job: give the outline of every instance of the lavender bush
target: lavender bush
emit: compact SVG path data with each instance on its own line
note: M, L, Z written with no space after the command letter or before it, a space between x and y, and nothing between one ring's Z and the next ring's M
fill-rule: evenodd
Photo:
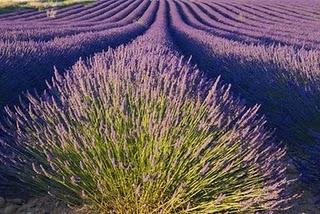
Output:
M265 119L257 115L259 107L247 108L237 99L230 94L230 86L220 84L219 78L214 81L207 80L196 69L164 47L153 44L144 45L139 40L129 46L119 48L94 57L87 63L80 61L63 77L56 73L55 78L48 91L40 98L29 96L30 105L23 107L17 107L12 111L7 108L8 118L4 129L7 137L1 140L1 146L12 152L1 153L1 160L10 170L9 174L25 183L35 195L46 192L72 205L83 205L86 212L109 213L246 213L277 210L287 207L286 203L290 198L285 191L289 183L285 177L284 150L273 145L271 135L264 127Z

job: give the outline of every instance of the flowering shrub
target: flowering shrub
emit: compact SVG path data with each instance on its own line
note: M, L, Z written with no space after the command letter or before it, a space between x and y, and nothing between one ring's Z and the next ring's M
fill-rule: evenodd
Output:
M248 109L237 99L230 94L230 86L222 85L218 79L211 81L204 78L199 71L164 47L155 44L141 45L139 41L126 47L121 47L96 56L87 63L80 61L63 77L56 73L54 81L47 92L41 97L28 96L30 103L27 109L16 107L14 111L6 109L9 116L5 125L6 138L2 139L1 145L6 147L8 152L0 155L2 160L10 170L10 175L18 178L27 185L34 194L46 192L72 205L82 205L88 213L231 213L252 213L265 210L270 211L285 208L290 197L283 191L288 185L285 175L285 165L282 159L286 151L273 145L268 131L264 129L265 120L257 115L258 105Z

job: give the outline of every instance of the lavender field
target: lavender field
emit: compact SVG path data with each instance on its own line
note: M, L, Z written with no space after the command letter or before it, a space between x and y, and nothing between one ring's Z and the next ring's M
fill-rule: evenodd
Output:
M76 213L157 214L262 213L319 214L320 208L320 1L316 0L98 0L87 5L79 4L42 10L30 8L0 12L0 214L27 213Z

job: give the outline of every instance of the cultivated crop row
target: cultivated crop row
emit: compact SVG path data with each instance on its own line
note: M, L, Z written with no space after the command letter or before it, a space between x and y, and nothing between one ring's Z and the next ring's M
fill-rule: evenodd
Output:
M319 52L302 50L297 51L292 47L252 45L234 41L230 41L223 38L214 36L207 32L198 30L184 21L190 15L179 12L179 6L174 2L170 2L172 31L185 54L189 54L193 56L194 60L208 75L213 77L221 75L223 79L232 84L234 89L249 103L253 104L258 103L262 104L262 111L266 116L271 127L276 127L277 134L288 146L296 165L302 174L303 178L309 182L319 182L318 166L319 160L319 122L320 96L319 77L320 65ZM186 42L189 46L185 46Z
M148 7L142 6L144 12L138 20L131 20L123 19L124 23L118 22L112 28L94 32L95 31L84 32L69 36L55 38L47 42L43 41L38 42L34 41L0 41L0 46L1 82L0 91L6 92L1 97L1 105L16 101L19 94L27 89L38 88L43 88L45 84L44 80L50 78L53 73L53 65L60 69L66 69L79 59L79 57L86 57L97 52L99 52L109 47L119 45L128 42L132 39L145 31L152 22L157 8L157 2L153 0Z
M48 194L75 206L84 205L86 210L103 212L107 210L117 213L249 213L278 210L289 207L300 192L292 193L286 169L288 165L295 172L294 176L304 183L303 188L311 187L316 192L320 183L320 60L319 39L320 15L311 5L317 3L311 0L301 4L296 0L290 2L271 0L266 2L243 0L239 1L131 0L102 0L89 5L55 9L55 15L50 17L43 11L25 10L0 15L0 105L1 109L0 154L0 194L4 187L26 189L33 196ZM29 90L30 94L23 96Z

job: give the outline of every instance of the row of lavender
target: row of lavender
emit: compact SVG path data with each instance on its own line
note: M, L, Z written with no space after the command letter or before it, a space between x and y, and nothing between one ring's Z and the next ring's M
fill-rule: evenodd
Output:
M0 37L3 41L45 41L47 42L57 37L62 38L62 37L71 36L79 33L92 32L96 32L110 29L131 23L135 20L138 20L150 3L149 1L122 1L108 2L108 6L102 3L104 7L100 9L96 7L89 9L76 10L76 14L81 18L72 19L73 15L69 13L64 13L59 11L60 16L58 15L54 18L50 18L49 22L41 22L41 19L29 20L25 20L21 23L17 22L17 20L6 19L6 21L2 22L3 30ZM92 10L98 10L98 14L91 11ZM10 24L10 26L6 26L6 24ZM24 16L21 18L25 19Z
M0 103L1 106L8 104L15 103L19 95L24 91L34 88L42 91L45 87L45 80L50 78L53 74L54 66L60 70L66 69L71 66L81 57L87 57L110 46L113 47L128 42L146 30L153 20L155 12L157 8L157 3L146 0L139 2L139 7L135 4L120 13L116 13L110 9L110 19L97 25L93 25L85 30L81 27L76 27L76 22L68 28L62 29L57 25L51 27L54 32L51 39L47 38L42 41L46 35L41 34L42 24L34 30L24 29L25 35L32 34L36 41L30 40L0 40L0 90L1 94ZM17 27L23 28L34 23L33 21L26 21ZM8 19L7 23L16 27L12 21ZM109 16L105 12L104 16ZM48 30L50 35L52 30ZM103 1L99 3L103 4Z
M219 79L211 80L206 77L186 59L180 55L168 29L169 5L167 1L160 1L155 21L145 33L130 44L97 55L86 62L80 61L68 72L63 76L56 74L46 93L40 97L28 96L29 108L23 105L13 111L6 109L9 116L5 124L6 137L1 139L1 143L6 149L6 153L0 153L0 170L5 172L11 177L17 178L35 195L48 194L75 206L82 205L82 211L90 213L138 213L142 214L157 213L253 213L263 211L273 211L287 208L295 197L289 194L288 188L290 183L285 176L286 164L284 159L285 151L274 144L271 133L265 127L266 120L257 114L258 106L248 108L236 97L232 95L230 85L223 85Z
M312 48L316 48L318 43L319 33L319 18L317 13L306 12L302 10L293 11L289 9L273 7L271 8L270 4L246 4L246 1L235 3L231 1L224 4L217 2L197 2L181 1L180 10L185 11L199 20L195 23L191 20L191 24L197 28L222 36L249 42L270 43L293 44L298 47L302 46ZM97 30L95 26L102 22L119 20L123 17L122 13L126 14L130 13L130 9L137 7L141 2L139 1L117 1L111 0L85 7L79 7L64 9L58 12L56 17L52 19L45 16L44 12L34 12L8 15L1 18L6 21L1 24L3 30L1 34L2 40L27 40L32 39L39 40L43 39L48 40L57 36L61 37L83 31ZM56 25L63 28L63 30L52 29L52 25ZM33 26L25 26L32 20ZM81 27L82 28L76 30L72 27ZM118 14L118 15L110 19L110 16Z
M60 76L53 84L64 85L51 88L48 96L39 101L29 98L32 103L28 112L23 109L16 114L11 112L12 121L8 124L12 131L17 123L23 122L18 127L18 134L6 131L12 137L22 137L16 145L29 147L24 144L32 140L49 143L47 139L81 139L88 132L74 136L75 130L69 127L77 128L90 126L92 121L84 119L93 115L100 116L101 104L111 107L101 90L91 88L114 83L106 82L108 76L104 76L103 71L108 70L112 73L119 69L124 72L135 71L139 74L150 68L161 73L176 70L186 72L191 75L190 81L204 77L190 74L198 71L180 58L179 51L187 56L192 55L193 62L198 65L207 77L215 78L221 75L223 81L232 84L232 91L241 97L249 105L261 104L261 112L267 116L268 126L276 129L277 142L284 141L289 148L288 156L293 160L307 184L317 184L319 180L319 130L320 122L318 118L320 105L319 82L320 59L316 40L309 37L308 49L314 50L299 49L294 40L303 38L290 28L286 31L283 27L287 28L293 23L297 23L297 17L304 16L300 23L309 26L316 24L317 14L312 18L305 6L295 15L288 11L293 16L286 16L288 20L280 22L280 18L262 20L268 13L262 13L258 3L251 7L261 12L259 19L251 18L250 13L243 15L253 22L236 20L230 7L236 3L211 2L127 0L122 1L104 0L89 6L76 6L59 10L55 18L47 18L43 12L31 11L0 15L0 25L3 30L0 34L0 106L17 103L18 96L27 89L36 89L40 91L46 88L45 80L52 78L54 65L60 72L70 67L81 57L86 57L110 47L114 47L126 43L147 31L147 33L129 45L96 57L88 67L80 63L71 70L84 78L67 76L67 82L71 88L78 89L77 80L86 86L74 100L64 90L71 90ZM211 177L228 181L232 192L239 183L234 183L234 179L243 178L243 191L248 193L245 200L235 207L230 206L240 197L236 191L228 199L223 196L229 194L227 190L214 200L215 206L223 201L230 201L225 211L245 210L250 211L279 209L288 198L284 193L289 183L284 179L283 152L272 145L268 131L263 127L265 122L256 115L257 107L246 111L243 103L230 94L230 89L220 85L212 95L212 115L219 114L213 118L219 122L202 123L202 129L219 130L217 136L225 139L216 141L229 146L234 149L220 151L220 144L215 151L225 153L229 160L218 160L218 166L227 167L231 171L220 177L212 172ZM17 150L18 156L10 156L10 153L2 154L2 162L12 157L12 162L6 163L19 171L8 171L13 177L19 177L20 169L30 167L31 162L24 162L26 153L35 159L29 172L35 171L40 174L40 179L34 180L28 178L25 182L32 186L41 185L35 190L44 191L47 179L51 177L47 170L52 174L50 155L38 160L38 153L44 149L47 156L49 148L39 147L40 151ZM181 81L179 74L161 76L159 81L153 72L150 84L147 91L155 87L156 82L168 81L171 88L187 87L193 93L203 90L203 94L198 94L199 103L209 90L203 88L203 82L193 82L200 87ZM89 194L88 190L71 183L82 176L56 174L59 185L53 182L51 188L57 188L56 196L63 195L60 178L68 176L74 178L66 185L71 196L79 203L79 193L85 191L85 197ZM86 112L91 115L78 115L80 111L74 108L97 96L97 112ZM246 182L252 182L251 176L255 177L259 168L251 168L255 162L266 170L258 180L263 181L262 189L249 188ZM265 46L259 36L252 33L259 28L259 34L268 36L279 45ZM276 27L278 34L266 34L260 24L271 25L278 22L282 24ZM100 123L93 126L99 128L92 138L96 137L101 140L103 127L113 125ZM75 155L78 161L77 151L51 151L57 156ZM53 127L44 127L40 131L46 139L41 138L39 132L40 125L53 122ZM190 151L184 147L182 153L189 154L194 146L199 147L206 145L198 145L188 144ZM248 11L245 6L246 0L236 5L239 10ZM79 164L65 162L69 172L78 168L71 168ZM126 118L144 114L147 110L141 109L133 115L125 115ZM209 163L202 166L205 172L215 161L200 160ZM111 164L99 161L95 164L104 169ZM20 131L21 126L27 126L32 136ZM60 115L57 121L43 116L55 114ZM272 198L272 203L266 205L264 196ZM185 119L178 115L176 123L184 123ZM191 101L190 100L173 96L173 100ZM177 209L191 209L186 203ZM102 74L96 79L93 74L97 70ZM264 162L258 162L265 158L264 153L271 157ZM258 201L253 200L257 193L262 194ZM90 183L90 189L102 184ZM122 132L120 134L131 136L137 134ZM135 78L126 73L119 73L130 77L128 81ZM186 110L180 106L172 104L176 109ZM88 175L83 175L87 181L93 179ZM161 91L151 92L161 100L158 96ZM238 162L242 159L249 161L244 164ZM247 174L236 174L243 169ZM4 139L4 145L13 139ZM120 113L127 110L121 105ZM239 164L245 168L232 168ZM225 204L221 204L220 211L224 210ZM188 192L198 197L200 193ZM69 102L76 102L76 105L69 106ZM159 119L161 124L169 121ZM175 82L173 77L178 78L180 82ZM279 173L272 167L279 167ZM133 183L140 190L139 183ZM93 169L91 161L88 168ZM252 155L257 155L256 159L252 159ZM68 198L67 202L76 202ZM259 156L260 151L267 151ZM201 179L191 174L194 179ZM287 7L295 7L294 3ZM167 26L167 18L171 19ZM59 96L67 96L60 100ZM117 127L124 122L119 121ZM148 128L155 124L154 120ZM59 137L57 133L65 133ZM131 109L139 108L134 105ZM129 87L129 91L136 90ZM56 98L51 100L50 95Z
M254 1L208 1L179 1L179 11L188 13L193 18L187 23L192 25L196 28L210 32L219 36L226 37L240 41L246 41L249 43L266 44L279 43L285 45L293 45L297 47L302 47L310 49L319 48L319 40L320 30L319 32L320 17L315 9L311 12L306 12L302 10L290 9L293 4L278 6L271 1L262 2ZM318 5L320 3L314 3L314 9ZM198 19L195 23L192 19Z
M249 42L262 42L272 43L276 42L285 44L292 43L298 46L305 43L305 47L314 47L318 44L319 26L319 18L316 13L307 14L299 10L297 14L289 10L282 9L281 13L277 11L277 7L271 9L270 6L262 4L249 4L239 2L235 3L229 2L223 4L215 1L211 3L201 2L191 2L187 1L182 3L183 10L189 10L195 17L199 18L201 27L220 35L228 36L234 39L246 40ZM123 10L129 5L134 8L140 1L129 1L124 3L123 1L107 1L106 3L89 6L86 8L74 8L59 12L53 21L60 26L66 23L79 26L79 22L86 20L85 24L94 25L107 18L109 13L117 13ZM9 29L4 25L3 37L9 39L15 38L28 39L28 32L21 32L21 27L15 26L21 22L28 21L41 22L35 28L40 27L44 27L49 22L52 28L52 20L45 16L43 12L33 12L29 14L13 15L4 18L10 20L15 24L13 29L10 23L9 32L5 32ZM31 33L37 33L32 31L29 36L33 37ZM27 26L22 26L24 31ZM107 12L106 16L103 12ZM30 29L34 29L33 25Z
M172 31L176 39L178 45L186 55L192 55L194 60L207 75L213 77L221 75L224 80L232 84L234 90L250 104L262 104L262 112L266 115L270 127L276 128L276 133L279 140L284 141L289 148L289 155L301 174L301 179L306 182L306 186L317 192L320 180L320 170L319 166L320 160L320 120L319 116L320 110L320 52L316 50L297 49L291 46L272 45L271 46L248 44L219 37L212 33L216 30L209 29L202 24L200 16L198 17L185 7L181 1L170 1L170 11Z

